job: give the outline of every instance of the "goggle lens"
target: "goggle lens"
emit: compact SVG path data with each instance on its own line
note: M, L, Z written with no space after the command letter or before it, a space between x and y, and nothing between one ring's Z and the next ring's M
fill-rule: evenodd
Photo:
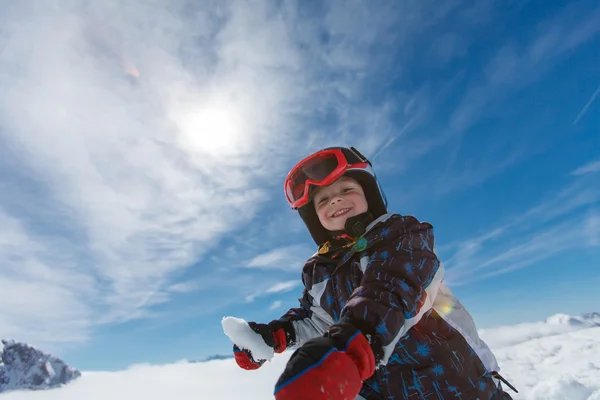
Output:
M306 189L306 181L311 180L317 182L323 181L326 178L333 173L339 164L338 157L333 154L324 154L306 161L295 170L289 178L287 186L287 194L291 201L294 202L303 196Z

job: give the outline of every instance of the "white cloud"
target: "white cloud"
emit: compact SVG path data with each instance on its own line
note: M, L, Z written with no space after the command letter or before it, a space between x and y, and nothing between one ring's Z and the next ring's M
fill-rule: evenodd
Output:
M99 4L76 0L58 5L41 3L32 8L23 3L0 7L0 87L0 137L2 148L18 161L18 172L27 178L0 200L2 213L0 263L9 266L0 279L4 289L28 294L28 300L1 309L0 336L27 338L33 342L85 340L97 323L113 323L152 315L151 306L168 302L173 294L193 289L171 281L191 264L201 270L207 268L202 258L225 234L248 223L269 198L267 193L285 173L287 158L312 147L305 139L313 114L330 109L348 111L356 121L365 121L376 106L356 103L362 85L352 73L323 78L319 71L328 65L347 71L371 67L355 61L367 59L371 44L378 42L376 24L361 16L360 23L374 31L367 37L360 33L360 47L347 40L331 49L321 42L313 23L338 36L357 34L347 18L355 15L351 8L332 8L314 21L301 19L293 6L272 7L264 3L231 2L212 7L184 1L159 4L125 3L111 0ZM294 247L252 259L250 267L298 269L313 251ZM390 127L394 114L382 113L378 127ZM317 141L334 140L330 131L313 136ZM388 25L393 22L388 13L374 14L371 19L385 18ZM53 311L43 308L42 292ZM372 137L385 136L390 132L372 132ZM354 136L345 133L337 138L351 140ZM336 90L352 86L350 92Z
M258 255L251 259L246 266L252 268L259 268L293 270L298 270L304 263L315 251L310 249L303 245L291 245L274 249Z
M0 291L2 298L0 305L0 337L26 340L41 345L47 345L51 343L73 343L85 340L92 324L89 317L91 308L88 303L80 301L84 296L93 296L97 294L94 278L78 270L78 261L69 250L69 243L59 237L31 236L22 222L6 214L0 207L0 260L2 260L2 274L0 274Z
M324 26L310 21L289 29L298 12L290 7L274 12L261 3L236 2L210 9L179 2L147 5L109 1L95 3L76 1L61 5L40 3L30 10L24 2L11 5L9 11L0 6L0 116L2 144L23 161L22 172L33 177L42 196L25 188L8 194L14 199L7 205L0 199L0 294L0 337L14 337L38 344L79 342L87 339L97 321L112 322L151 315L149 307L169 301L171 294L194 290L194 284L172 282L172 277L194 263L203 270L202 255L231 229L245 225L268 198L264 190L270 170L283 174L283 157L335 140L362 140L367 153L377 154L395 140L397 111L419 100L416 114L406 113L406 132L414 127L411 117L426 109L427 99L411 93L367 107L356 101L362 94L360 75L367 66L369 46L381 38L379 34L394 25L401 27L400 39L404 40L423 21L419 12L368 14L362 2L326 9ZM269 377L229 369L229 364L211 364L209 368L228 375L226 382L199 366L140 367L121 374L86 374L86 380L62 391L41 394L62 399L65 392L77 397L117 398L128 389L148 398L177 394L191 397L238 398L240 393L262 399L270 396L279 364ZM529 59L516 61L509 49L489 63L487 80L481 93L475 87L455 116L457 125L468 126L488 100L489 93L509 78L519 62L534 66L588 39L599 28L595 13L566 35L543 34L517 55ZM523 239L527 245L509 242L513 252L504 256L505 247L487 255L488 245L513 234L514 222L498 229L507 235L473 239L447 264L468 265L481 260L482 271L503 272L536 260L536 255L574 245L581 236L566 224L550 226L546 236L531 234ZM527 214L540 222L596 202L599 190L578 186ZM248 267L298 270L314 249L294 247L277 249L252 258ZM336 130L319 132L309 129L311 140L305 142L305 116L335 109L342 121ZM311 65L325 66L346 78L320 81ZM174 384L144 393L148 380L172 375ZM591 215L583 225L598 244L597 216ZM552 233L575 234L565 244L552 241ZM265 294L294 288L283 283L264 289ZM421 12L447 13L447 7L423 7ZM190 388L191 376L207 376L197 387ZM391 16L401 14L414 23L397 23ZM586 168L573 174L598 171L593 163ZM334 38L320 48L320 35ZM226 385L234 377L242 389ZM429 22L433 25L442 16L436 14ZM353 131L369 134L352 136Z
M394 96L365 104L365 88L374 83L366 78L389 70L387 48L399 53L412 36L440 22L455 6L390 4L387 9L365 7L362 1L328 5L312 19L303 17L303 10L285 3L277 8L264 3L228 2L211 7L182 0L158 4L127 3L115 0L93 3L77 0L60 4L40 3L32 8L21 2L0 7L0 137L2 158L7 154L19 162L7 174L27 177L0 200L0 263L4 268L0 283L5 289L29 294L27 301L0 308L0 336L27 338L35 343L85 341L98 323L114 323L153 315L152 306L169 302L173 294L194 290L192 285L172 282L192 264L201 276L211 268L204 256L231 231L242 229L269 203L270 193L285 174L291 158L338 141L364 146L365 152L378 155L401 134L403 140L427 115L430 100L424 88L411 92L394 92ZM248 258L247 267L298 271L315 249L293 245ZM416 148L406 159L427 153L440 141L434 140ZM324 116L339 121L333 128L312 126ZM211 271L211 286L228 285L219 273ZM42 292L54 310L43 309ZM197 289L209 284L200 278Z
M271 294L275 294L284 293L294 289L302 284L298 278L297 280L280 282L276 283L269 287L263 290L258 291L253 294L246 296L246 301L250 302L254 301L257 297L263 297Z
M274 310L279 308L282 304L282 302L278 300L274 302L273 302L269 308L269 310Z
M168 287L167 291L175 293L186 293L195 291L200 285L198 282L184 282L180 283L174 284Z
M289 291L300 285L302 283L298 280L294 280L292 281L280 282L272 286L266 290L266 293L281 293Z
M173 272L182 270L201 256L219 236L252 217L265 194L253 184L260 177L261 169L254 168L268 150L265 126L275 128L296 90L294 78L266 71L276 65L292 67L290 52L294 47L281 31L282 23L265 23L267 9L253 9L254 20L246 20L247 31L238 29L245 11L233 8L230 22L219 31L218 41L203 48L186 49L188 37L209 38L219 27L199 23L166 6L123 6L113 1L97 5L75 2L78 6L53 9L43 5L32 11L16 6L12 12L19 24L11 25L12 33L2 55L0 118L3 124L2 137L13 148L55 201L69 211L64 216L56 213L54 219L69 218L68 234L78 236L62 256L75 259L85 253L72 275L64 274L64 281L71 282L79 275L94 282L84 295L72 288L66 308L84 304L102 310L101 322L120 321L140 314L135 311L168 300L160 292ZM70 267L63 260L51 264L43 254L36 261L52 272ZM194 63L186 66L178 51L197 51ZM43 198L27 198L31 208L45 206ZM198 12L201 21L218 17L212 11ZM49 252L50 245L39 238L34 244ZM217 58L210 62L199 55L217 52ZM36 224L30 224L26 235L33 235ZM31 311L31 318L41 318L38 312ZM266 45L266 37L278 38ZM34 277L41 282L41 269ZM244 70L252 66L251 76ZM26 253L24 245L16 251ZM24 52L30 43L37 45ZM133 67L140 77L132 76ZM261 86L268 81L270 90Z

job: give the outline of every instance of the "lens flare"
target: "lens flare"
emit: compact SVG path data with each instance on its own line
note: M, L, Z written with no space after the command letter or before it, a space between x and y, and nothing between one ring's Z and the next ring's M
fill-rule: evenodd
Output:
M449 315L454 309L454 303L448 298L443 298L441 304L436 304L436 309L444 315Z
M139 70L132 64L128 62L126 62L124 66L124 71L129 75L135 78L139 78L140 74Z

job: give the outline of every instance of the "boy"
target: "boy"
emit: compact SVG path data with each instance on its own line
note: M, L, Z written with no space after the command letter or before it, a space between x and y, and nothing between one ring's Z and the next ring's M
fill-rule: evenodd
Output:
M512 399L502 389L501 381L509 384L499 375L496 359L486 344L478 337L475 325L468 313L443 283L444 268L434 251L433 227L412 217L388 213L386 200L369 161L354 148L335 147L324 149L305 158L292 169L285 180L285 194L292 208L297 209L318 247L318 252L306 262L302 274L304 289L299 308L290 309L283 317L268 324L248 323L276 353L297 345L276 385L274 397L278 400L332 400L442 399L489 400ZM255 360L250 352L234 346L236 362L244 369L259 368L265 360Z

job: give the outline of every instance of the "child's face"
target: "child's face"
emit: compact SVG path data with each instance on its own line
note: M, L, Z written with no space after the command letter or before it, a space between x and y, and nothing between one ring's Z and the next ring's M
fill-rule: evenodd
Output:
M361 214L367 211L368 205L361 185L354 179L347 177L342 177L329 186L317 188L313 197L313 203L319 219L324 228L330 231L344 230L345 221L350 217Z

